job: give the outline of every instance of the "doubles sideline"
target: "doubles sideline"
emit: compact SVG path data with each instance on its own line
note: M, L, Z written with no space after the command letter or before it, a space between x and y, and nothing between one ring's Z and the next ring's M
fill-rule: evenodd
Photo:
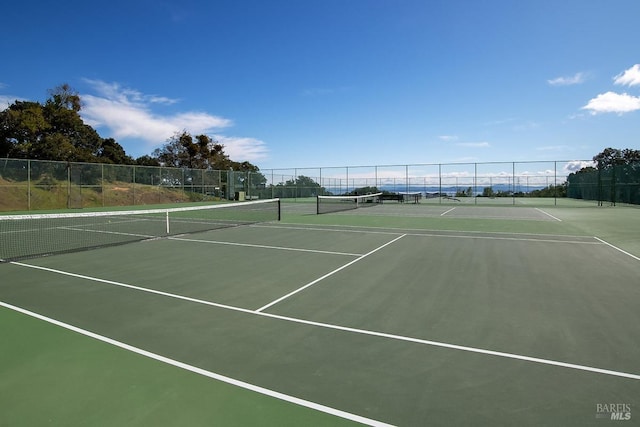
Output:
M224 309L296 323L363 335L372 336L401 341L474 353L547 365L631 379L640 380L640 375L636 374L552 360L505 352L496 351L436 341L422 339L343 326L278 315L255 310L247 309L184 296L114 281L78 274L65 271L18 262L11 262L11 264L82 279L121 287L139 291Z
M95 333L39 314L4 302L0 301L0 306L35 318L83 335L111 345L160 362L203 376L274 398L301 406L305 407L370 426L381 427L391 426L392 425L344 411L309 401L235 379L166 357Z

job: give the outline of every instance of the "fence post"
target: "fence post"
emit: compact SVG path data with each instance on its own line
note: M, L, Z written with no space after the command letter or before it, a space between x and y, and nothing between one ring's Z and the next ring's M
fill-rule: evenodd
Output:
M27 189L28 197L28 209L30 212L31 208L31 160L29 160L27 161L28 169L28 185Z
M554 161L554 206L557 206L557 195L558 191L557 184L557 161Z
M438 164L439 185L439 191L438 189L439 197L439 204L442 204L442 179L441 164Z
M478 200L477 193L477 163L474 163L474 190L473 190L474 204L478 205L477 204L477 198Z
M106 206L105 205L105 196L104 177L104 164L101 164L101 184L100 189L101 187L102 203L102 207Z
M512 186L513 184L512 193L512 204L515 205L515 166L515 162L513 162L512 165Z

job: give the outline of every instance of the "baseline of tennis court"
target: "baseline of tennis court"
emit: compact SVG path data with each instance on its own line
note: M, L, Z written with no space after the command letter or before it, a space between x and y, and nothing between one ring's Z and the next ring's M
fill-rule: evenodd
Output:
M640 261L591 236L547 235L517 233L463 232L270 223L261 225L238 227L0 265L2 311L11 307L51 319L173 363L168 371L186 369L213 382L232 380L237 388L291 404L335 417L316 421L319 426L350 420L373 425L464 425L599 425L595 409L598 402L636 403L640 392L640 349L637 345ZM261 411L265 425L282 425L290 412L282 409ZM138 406L154 408L158 402L141 401ZM9 395L10 384L0 388ZM39 394L33 390L35 408Z

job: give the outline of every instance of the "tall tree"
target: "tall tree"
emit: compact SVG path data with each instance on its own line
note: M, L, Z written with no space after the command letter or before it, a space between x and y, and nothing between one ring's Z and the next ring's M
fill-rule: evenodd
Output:
M258 172L259 168L249 162L237 162L230 160L228 155L224 151L224 145L212 139L206 135L197 135L194 140L190 133L185 130L173 135L164 146L155 150L152 155L160 161L164 165L173 167L199 169L208 169L225 170L232 169L236 171L251 172Z
M153 157L150 155L144 155L140 157L139 157L135 160L135 164L137 165L144 166L152 166L156 167L161 165L157 157Z
M604 149L602 152L593 157L593 161L596 162L598 169L607 169L613 166L630 164L636 162L640 162L640 150L626 149L615 149L610 147Z
M26 158L30 156L34 145L38 144L50 126L43 113L42 107L38 102L17 101L0 113L0 156L5 157L13 157Z
M67 161L96 161L96 154L102 143L102 139L93 128L85 124L79 114L81 106L79 95L66 84L50 91L51 96L43 105L37 102L23 101L17 101L5 110L0 112L0 156L9 157Z
M192 137L185 131L176 133L166 141L168 142L160 148L155 149L152 155L158 159L161 164L168 167L180 167L185 168L190 167L188 161L184 161L189 157L186 151L185 143Z
M96 152L95 155L98 161L102 163L123 164L134 164L135 162L130 156L126 155L123 147L112 138L107 138L101 141L100 146Z
M134 160L126 154L122 146L112 138L103 139L92 127L84 123L80 115L82 104L79 93L66 83L48 91L50 97L43 103L17 100L6 109L0 112L0 157L64 161L100 162L120 164L161 165L182 168L232 170L248 172L259 172L258 167L248 162L233 162L224 151L224 145L206 135L198 135L194 138L185 130L172 136L163 147L156 149L153 153Z
M77 112L81 111L81 100L79 94L69 84L65 83L48 91L51 98L47 100L58 107Z

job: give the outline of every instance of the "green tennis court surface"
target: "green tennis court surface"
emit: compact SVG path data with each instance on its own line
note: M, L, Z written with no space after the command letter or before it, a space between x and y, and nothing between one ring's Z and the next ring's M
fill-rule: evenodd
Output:
M610 404L630 405L628 425L639 416L640 376L638 333L640 321L640 233L638 209L626 207L491 206L423 201L417 204L390 204L316 216L314 202L283 203L283 219L0 264L0 410L0 425L271 426L332 425L611 425Z

